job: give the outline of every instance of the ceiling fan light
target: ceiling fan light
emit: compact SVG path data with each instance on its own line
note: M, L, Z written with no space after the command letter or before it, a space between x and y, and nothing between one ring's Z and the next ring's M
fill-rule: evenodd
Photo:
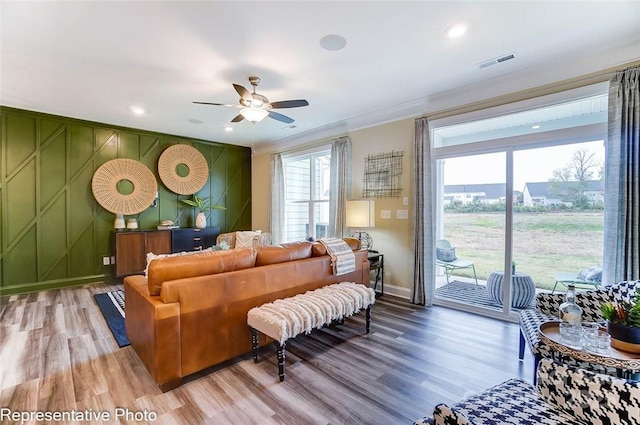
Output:
M240 111L240 114L246 119L254 124L263 120L269 113L265 109L259 108L252 107L248 108L245 108Z

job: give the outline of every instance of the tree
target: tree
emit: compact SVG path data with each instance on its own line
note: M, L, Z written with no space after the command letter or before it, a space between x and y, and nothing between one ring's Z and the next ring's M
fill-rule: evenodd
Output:
M579 148L573 154L570 165L572 168L575 180L582 183L592 180L594 171L593 170L598 168L599 164L594 159L596 153L590 152L585 148Z
M587 183L593 179L594 171L598 170L601 165L594 160L596 154L585 148L579 148L574 152L570 161L564 167L553 170L550 181L549 191L557 196L562 200L572 202L575 207L582 208L587 208L591 203L585 194L587 187Z

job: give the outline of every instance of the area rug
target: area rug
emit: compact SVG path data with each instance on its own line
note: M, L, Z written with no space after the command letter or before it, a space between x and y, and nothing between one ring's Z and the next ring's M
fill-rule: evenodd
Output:
M131 345L126 335L125 329L124 296L124 290L118 290L106 293L94 294L94 297L98 306L106 321L119 347Z
M462 302L468 304L502 310L502 306L490 300L487 293L486 287L482 285L477 285L474 283L468 283L457 281L453 281L435 290L435 296L449 300ZM535 297L530 304L530 305L525 308L535 308ZM521 309L515 308L511 310L518 311Z

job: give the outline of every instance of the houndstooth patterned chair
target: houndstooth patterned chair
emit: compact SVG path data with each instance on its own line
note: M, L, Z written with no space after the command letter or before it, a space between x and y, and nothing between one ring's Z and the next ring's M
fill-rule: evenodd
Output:
M543 358L538 371L537 388L519 379L511 379L451 406L440 404L436 406L431 417L425 417L415 421L413 425L478 425L515 424L530 425L536 424L553 425L604 425L608 424L625 425L640 425L640 382L598 374L549 360Z
M519 359L524 359L525 344L528 345L534 358L534 384L538 363L543 358L550 358L555 354L556 358L560 358L560 353L553 353L547 345L541 342L539 335L539 326L543 323L553 321L561 321L558 317L558 308L565 298L565 294L537 293L536 298L536 310L522 310L520 314ZM629 302L640 285L640 281L626 281L597 289L576 293L576 302L583 310L582 320L586 322L596 322L603 321L600 309L602 304L606 302ZM578 362L571 358L563 356L561 361L600 373L615 374L616 370L584 362Z

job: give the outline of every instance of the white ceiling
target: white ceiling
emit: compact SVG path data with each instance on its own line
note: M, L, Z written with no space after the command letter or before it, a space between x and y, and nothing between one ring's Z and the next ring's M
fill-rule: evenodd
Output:
M258 152L321 138L395 119L415 116L616 66L640 59L640 1L557 1L325 2L302 1L116 2L12 2L1 0L0 104L13 107L184 136L255 147ZM235 104L239 101L232 82L251 88L247 79L252 74L263 78L257 91L272 100L308 99L309 107L278 110L294 119L295 128L268 118L255 125L245 121L231 124L233 132L223 130L238 110L219 106L194 105L192 100ZM348 41L343 51L322 50L318 41L327 34L339 34ZM458 22L467 23L467 33L460 39L447 39L445 29ZM514 52L516 59L479 70L478 63ZM145 116L134 116L128 108L133 105L147 109ZM193 124L188 120L202 120L203 124Z

